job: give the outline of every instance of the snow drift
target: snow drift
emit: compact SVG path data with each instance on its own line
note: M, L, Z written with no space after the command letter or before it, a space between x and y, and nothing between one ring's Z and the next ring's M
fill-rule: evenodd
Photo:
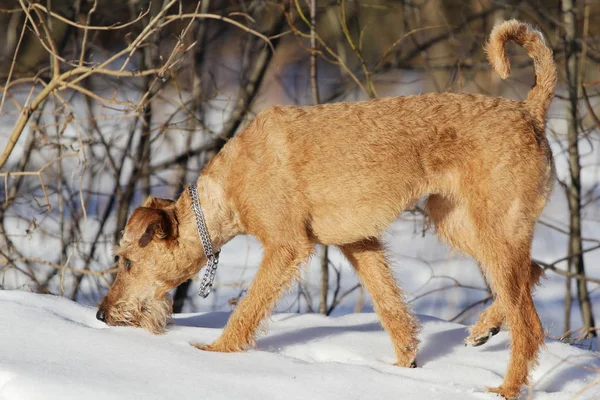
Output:
M494 399L499 397L484 391L485 387L500 385L508 360L508 335L503 331L480 348L465 347L462 342L466 334L464 326L424 316L418 316L423 326L417 370L395 367L391 342L373 313L350 314L335 318L314 314L276 314L270 318L268 333L259 338L257 348L246 352L229 354L202 352L189 345L190 341L209 342L218 337L228 317L228 313L181 314L175 316L167 334L155 336L136 328L109 327L95 319L96 308L86 307L63 298L16 291L0 291L0 399L228 399L442 399L446 400ZM600 399L600 359L596 354L548 339L532 379L533 399Z

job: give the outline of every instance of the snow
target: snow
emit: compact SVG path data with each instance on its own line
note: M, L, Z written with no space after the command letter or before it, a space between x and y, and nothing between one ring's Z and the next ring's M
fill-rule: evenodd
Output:
M391 342L373 313L350 314L334 318L315 314L275 314L270 318L268 333L259 339L256 349L232 354L201 352L188 344L193 341L207 343L218 337L229 315L224 312L177 314L167 334L155 336L139 329L124 327L108 327L94 318L96 310L60 297L16 291L0 291L0 400L55 399L282 399L490 399L496 399L495 395L485 392L484 387L500 385L508 361L507 332L501 332L481 348L466 347L461 343L466 335L464 326L420 315L422 327L418 369L395 368ZM600 399L600 358L594 353L548 339L533 377L533 399Z

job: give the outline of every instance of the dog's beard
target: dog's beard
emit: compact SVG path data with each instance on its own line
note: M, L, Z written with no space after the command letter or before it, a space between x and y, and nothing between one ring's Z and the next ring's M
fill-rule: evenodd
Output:
M110 325L139 327L155 334L161 334L165 332L168 319L172 312L172 307L173 301L171 296L167 295L160 299L134 299L126 301L121 301L117 303L109 310L106 322Z

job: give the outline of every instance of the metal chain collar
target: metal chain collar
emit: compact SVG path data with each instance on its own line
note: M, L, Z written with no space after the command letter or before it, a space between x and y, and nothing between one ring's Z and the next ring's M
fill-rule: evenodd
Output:
M188 189L192 202L192 208L195 215L198 233L202 243L203 250L207 260L207 263L205 273L202 279L198 293L201 297L206 298L211 292L219 260L220 251L214 251L203 213L200 206L196 183L189 185Z

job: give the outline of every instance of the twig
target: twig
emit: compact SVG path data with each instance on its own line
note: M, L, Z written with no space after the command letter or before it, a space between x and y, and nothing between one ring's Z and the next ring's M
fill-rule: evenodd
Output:
M478 305L487 303L488 301L493 299L493 295L489 295L484 298L476 301L466 307L456 315L448 320L448 321L453 322L460 322L463 320L457 321L462 315L463 315L473 308L478 306Z
M367 95L372 99L376 98L377 94L372 81L370 69L367 66L361 51L356 46L352 38L347 25L346 17L345 0L338 0L338 4L340 11L340 19L342 30L350 47L357 57L361 65L367 86Z
M91 8L87 14L86 24L84 28L83 27L84 30L82 42L81 49L80 53L79 66L83 66L84 60L85 58L87 41L88 33L90 29L90 25L92 14L96 11L97 5L97 0L94 0L93 6Z
M316 38L316 0L311 0L310 12L311 16L311 25L310 23L311 32L310 45L311 43L310 62L310 78L313 100L314 105L320 104L318 85L318 75L316 57L317 53Z
M133 25L139 21L148 14L149 10L142 12L138 17L133 20L126 23L120 25L102 26L92 26L88 25L90 21L90 13L88 13L87 25L82 25L72 21L58 14L48 10L47 8L42 5L38 3L34 3L29 6L31 7L40 10L61 21L67 24L75 27L81 29L88 30L101 31L118 30ZM93 7L94 10L96 7L96 0Z
M27 26L27 23L25 22L22 27L20 36L13 54L13 58L10 66L8 75L0 102L0 116L2 113L3 107L8 90L11 84L11 80L12 76L17 60L17 58Z
M315 37L321 46L330 56L334 58L336 64L338 64L350 77L354 82L365 94L369 95L369 90L365 87L357 76L353 72L339 55L331 49L323 39L315 32ZM301 37L310 38L311 34L306 34L300 31L294 24L290 15L286 11L285 15L288 21L288 24L294 33L296 35ZM293 0L296 6L296 9L303 22L308 26L310 26L310 22L304 14L297 0Z
M180 14L166 17L164 22L158 26L161 28L177 20L188 18L212 19L226 22L243 30L248 33L257 37L263 40L270 48L274 53L275 48L268 37L232 19L214 14L200 13L191 13L187 14Z

